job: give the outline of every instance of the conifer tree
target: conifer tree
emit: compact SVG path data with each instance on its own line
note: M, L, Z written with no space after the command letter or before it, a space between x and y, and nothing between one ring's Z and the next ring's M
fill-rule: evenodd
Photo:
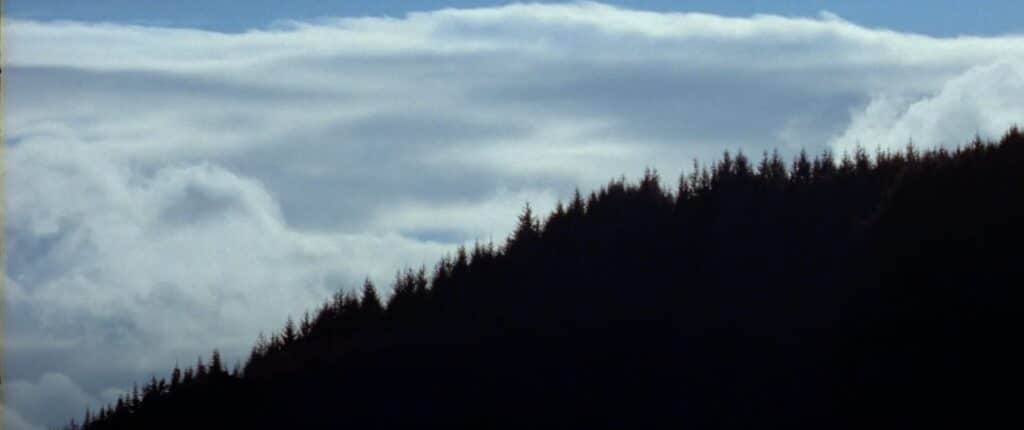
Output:
M176 362L172 372L170 383L170 391L174 391L180 387L181 381L181 371L179 367Z
M508 242L508 246L511 250L519 248L527 250L532 248L540 236L540 228L538 220L534 216L530 204L526 203L523 211L518 218L518 223Z
M312 330L312 323L310 315L308 311L304 313L299 326L299 333L301 337L305 338L309 336Z
M375 321L383 315L383 306L374 286L368 277L364 282L362 292L362 296L360 302L360 311L367 320L371 321Z
M585 214L585 209L586 205L580 193L578 188L574 190L572 199L568 206L566 212L568 217L572 219L577 219L581 217Z
M286 345L290 344L297 339L297 331L295 325L294 320L289 316L286 321L285 325L281 333L280 337L283 344Z
M203 360L201 356L197 357L197 362L195 368L195 378L199 381L203 381L208 374L208 369Z
M219 376L225 373L225 369L222 362L221 356L218 349L214 349L211 356L211 362L209 370L211 375Z
M137 412L141 405L142 400L139 389L137 384L133 384L133 388L131 393L130 404L130 409L132 413Z
M810 183L812 172L812 167L805 150L801 150L797 158L793 164L793 176L792 178L795 183L802 185Z

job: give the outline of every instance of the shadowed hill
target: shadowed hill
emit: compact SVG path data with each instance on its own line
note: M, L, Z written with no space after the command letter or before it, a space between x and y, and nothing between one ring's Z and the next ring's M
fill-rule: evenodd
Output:
M368 281L359 295L339 293L312 314L257 342L243 368L227 371L218 355L157 381L67 428L326 428L474 426L483 428L572 427L816 428L917 427L932 423L984 425L1012 415L1005 373L1016 366L1008 351L1020 319L1013 290L1020 283L1024 211L1024 136L1013 128L998 142L976 142L955 150L882 152L871 158L861 150L837 160L829 152L810 159L803 153L789 164L773 153L756 162L728 152L712 166L692 169L670 193L651 170L637 184L615 181L586 196L578 194L541 220L527 207L505 245L481 244L443 259L433 268L398 273L391 297L381 298Z

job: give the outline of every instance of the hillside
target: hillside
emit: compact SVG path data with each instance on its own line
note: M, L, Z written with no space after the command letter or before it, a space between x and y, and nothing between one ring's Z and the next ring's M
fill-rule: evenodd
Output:
M477 428L572 427L814 428L917 427L932 423L984 426L1013 415L1006 374L1018 364L1008 352L1020 319L1014 289L1024 273L1020 260L1024 233L1024 135L1012 128L998 143L976 141L955 150L885 152L870 156L862 151L835 160L830 153L785 162L776 153L755 161L727 153L712 166L693 170L668 188L653 171L634 184L616 180L588 195L578 195L540 219L527 206L513 235L503 245L485 244L459 250L432 268L399 272L390 297L382 298L368 281L361 295L339 294L304 319L259 342L242 368L229 371L217 356L160 380L66 428L328 428L473 426Z

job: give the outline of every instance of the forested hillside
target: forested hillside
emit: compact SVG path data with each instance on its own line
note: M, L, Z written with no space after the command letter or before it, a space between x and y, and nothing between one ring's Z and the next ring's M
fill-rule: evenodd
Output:
M385 298L368 281L359 295L340 293L306 317L257 343L243 367L229 371L218 355L159 380L67 427L72 429L453 427L481 428L596 427L619 428L914 428L936 423L986 427L1014 416L1018 408L1006 393L1019 363L1011 352L1021 322L1015 290L1021 284L1024 235L1024 135L1012 128L999 142L976 141L956 150L906 151L806 156L787 162L774 153L753 160L727 152L715 165L691 169L675 184L667 185L651 170L636 184L617 180L588 195L578 195L539 218L527 206L507 242L459 249L430 269L402 270Z

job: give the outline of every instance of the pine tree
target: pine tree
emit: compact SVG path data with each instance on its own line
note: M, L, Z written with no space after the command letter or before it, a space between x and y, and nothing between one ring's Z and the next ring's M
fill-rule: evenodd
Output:
M208 369L203 361L200 355L197 359L195 374L195 378L200 381L204 380L208 373Z
M142 401L139 389L137 384L133 384L133 387L130 400L130 409L133 413L137 412L141 405Z
M734 164L734 171L736 176L742 178L746 178L752 175L753 173L748 157L744 154L742 150L738 150Z
M676 194L676 212L680 212L683 207L692 196L692 191L689 183L684 173L679 177Z
M368 277L364 282L360 304L360 311L368 321L375 321L383 315L383 306L374 286Z
M456 252L456 258L452 265L452 276L457 279L463 279L468 274L470 265L469 259L465 247L460 245Z
M419 270L416 272L414 282L414 292L416 296L421 298L426 296L428 292L428 288L429 282L426 275L426 267L421 266Z
M793 175L792 180L797 184L804 185L810 183L812 175L812 167L805 150L801 150L797 158L793 164Z
M567 216L571 219L577 219L582 217L585 213L586 205L580 193L578 188L574 190L573 197L567 208L566 212Z
M143 393L142 397L144 402L150 400L155 397L158 393L158 384L155 375L151 375L151 379L143 388Z
M864 148L859 145L854 149L854 161L856 173L859 175L866 175L870 173L872 166L870 158Z
M171 379L170 384L170 390L173 391L177 390L181 384L181 371L177 363L176 363L172 371Z
M518 218L518 225L508 241L508 246L511 250L518 249L531 250L540 236L540 224L534 216L530 204L526 203L523 211Z
M297 338L297 333L295 325L294 320L289 316L286 321L284 328L281 333L281 339L284 345L292 344Z
M183 371L182 382L182 386L187 386L194 381L195 378L194 371L190 366Z
M308 311L304 313L299 326L299 333L302 338L308 337L312 331L312 322Z
M219 376L225 374L225 369L222 362L221 356L218 349L214 349L212 353L211 360L210 368L209 370L211 375Z

